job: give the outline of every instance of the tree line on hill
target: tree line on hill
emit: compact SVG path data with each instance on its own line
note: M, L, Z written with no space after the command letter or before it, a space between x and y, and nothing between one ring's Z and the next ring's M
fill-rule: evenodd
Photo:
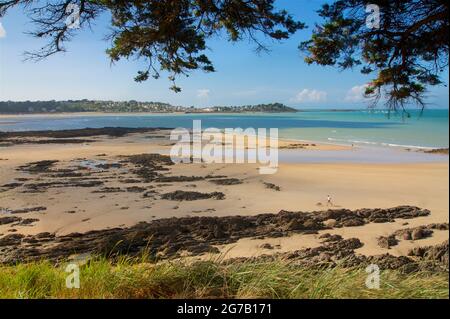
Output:
M8 101L0 102L0 113L5 114L27 114L50 113L64 113L87 112L114 113L172 113L176 112L189 113L231 113L254 112L267 112L272 113L293 112L297 112L297 110L286 106L280 103L263 104L242 106L217 106L206 108L202 108L175 106L167 103L157 102L122 101L96 101L83 99L85 100L49 101L20 101L22 102Z

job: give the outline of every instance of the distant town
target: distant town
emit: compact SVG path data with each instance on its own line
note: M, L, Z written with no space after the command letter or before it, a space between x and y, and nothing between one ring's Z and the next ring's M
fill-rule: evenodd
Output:
M273 113L297 112L299 111L280 103L260 104L256 105L236 106L215 106L203 108L176 106L167 103L155 102L123 101L124 102L112 101L84 100L79 100L53 101L22 101L24 102L8 101L0 102L0 114L28 114L51 113L99 112L102 113L244 113L248 112Z

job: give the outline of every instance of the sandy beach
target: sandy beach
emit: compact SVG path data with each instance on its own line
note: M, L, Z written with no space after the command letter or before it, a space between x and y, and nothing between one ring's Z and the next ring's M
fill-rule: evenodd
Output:
M7 235L13 233L32 235L48 232L60 236L97 230L132 227L140 222L149 222L164 218L246 216L265 214L276 214L281 211L300 212L325 211L329 209L384 209L407 205L429 210L430 215L407 220L400 219L386 223L370 223L356 227L345 227L318 231L312 234L293 234L276 238L242 238L229 244L217 245L222 258L249 257L293 251L321 246L324 234L339 235L343 238L359 238L364 245L356 251L367 256L388 253L396 256L405 255L414 247L439 244L448 239L448 230L434 230L432 235L418 240L401 240L393 247L381 247L377 240L381 236L388 236L399 230L433 224L448 223L449 216L448 187L449 160L425 163L397 163L387 164L365 163L281 163L275 175L260 175L256 164L176 164L165 167L164 178L144 181L138 178L126 158L141 154L168 154L172 142L168 138L170 131L153 132L127 134L121 137L99 136L84 137L89 142L46 144L18 144L0 147L0 217L11 216L12 211L25 211L14 215L26 220L26 222L0 224L0 234ZM285 149L300 156L307 150L322 151L350 152L350 147L309 142L280 141L280 151ZM206 194L218 193L223 195L197 200L163 199L164 195L178 191ZM53 161L41 170L33 169L29 162ZM327 205L327 195L332 197L332 205ZM201 258L209 258L209 254L202 254ZM36 142L41 138L30 138Z

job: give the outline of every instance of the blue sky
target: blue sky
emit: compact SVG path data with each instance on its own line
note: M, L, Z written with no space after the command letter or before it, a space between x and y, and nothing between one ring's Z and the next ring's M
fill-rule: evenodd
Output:
M177 94L169 90L170 84L165 75L158 80L151 79L143 83L135 83L133 79L140 67L140 63L133 60L128 61L124 60L112 66L105 52L109 43L103 40L108 33L108 17L102 17L91 30L82 31L74 40L67 44L68 52L50 57L46 60L37 63L31 62L23 62L23 51L41 48L44 42L23 33L34 28L27 18L18 10L12 11L0 21L4 32L0 31L0 100L49 100L84 99L159 101L185 106L236 105L279 102L298 108L355 108L367 106L360 96L362 86L371 78L362 75L357 71L349 71L341 72L333 68L306 65L297 47L300 42L307 39L315 22L321 21L315 13L322 1L292 0L278 0L276 5L287 9L298 19L308 24L309 29L300 31L289 40L282 42L265 42L272 48L270 53L255 54L255 45L245 41L233 44L223 39L214 39L208 43L210 49L207 53L213 62L217 72L207 74L200 72L192 73L189 78L181 78L176 82L184 90ZM448 108L449 102L448 90L444 86L430 90L428 102L434 107ZM448 84L448 70L443 78Z

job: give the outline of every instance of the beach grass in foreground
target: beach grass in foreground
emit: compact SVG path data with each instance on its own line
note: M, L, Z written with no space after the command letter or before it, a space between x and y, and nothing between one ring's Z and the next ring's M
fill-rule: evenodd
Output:
M449 298L449 278L447 272L417 272L410 274L403 274L399 271L386 270L381 272L380 289L368 289L365 283L368 275L363 268L345 268L311 269L295 266L284 260L266 262L247 261L242 263L226 264L214 261L188 262L178 260L155 263L147 263L126 258L113 262L104 258L97 258L80 267L80 289L66 289L66 279L68 275L65 271L65 265L55 266L47 261L11 266L0 266L0 298L120 298L259 298L290 299L303 298L312 299L335 298L393 298L397 299L418 298Z

